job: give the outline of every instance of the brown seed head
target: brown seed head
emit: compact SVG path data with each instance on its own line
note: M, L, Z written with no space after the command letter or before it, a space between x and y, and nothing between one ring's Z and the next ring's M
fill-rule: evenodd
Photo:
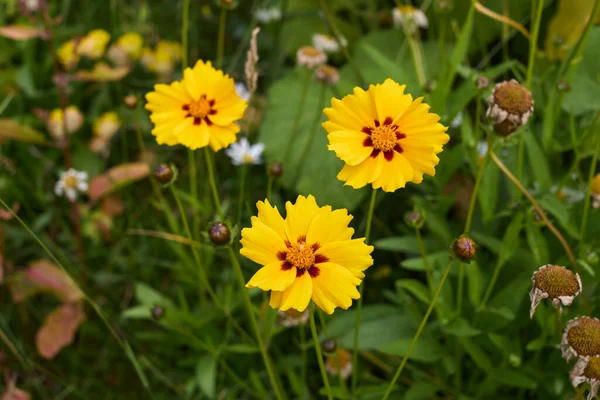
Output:
M476 255L476 249L477 245L468 235L463 235L456 239L452 247L454 255L460 260L467 263L474 259Z
M283 165L280 163L273 163L268 166L267 171L268 175L276 179L282 176L283 172L284 172Z
M231 233L229 229L225 223L221 222L215 222L210 227L208 232L211 240L213 244L218 245L223 245L228 244L231 238Z
M497 84L492 95L495 103L503 110L511 114L522 115L529 111L533 104L531 93L523 86L515 80L507 81Z
M539 289L548 294L548 298L557 298L563 296L574 296L578 294L581 289L578 277L571 271L562 266L550 265L546 265L539 269L534 274L534 286Z
M561 345L563 356L568 360L574 356L581 357L589 357L595 355L600 355L600 320L587 316L574 319L568 322L562 338Z
M164 184L169 183L173 179L174 173L173 169L168 165L168 164L164 163L159 165L156 169L154 173L154 178L159 182Z
M165 312L164 308L160 306L154 306L151 311L151 312L153 319L158 320L162 319L163 315L164 317Z
M338 83L339 79L339 73L336 67L324 64L319 66L316 70L315 75L315 80L322 83L330 85L334 85Z

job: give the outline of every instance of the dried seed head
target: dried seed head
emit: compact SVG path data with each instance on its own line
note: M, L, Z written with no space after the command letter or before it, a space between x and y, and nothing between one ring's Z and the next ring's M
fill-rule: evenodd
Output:
M515 131L527 122L529 117L534 111L533 100L530 92L523 86L513 79L496 84L488 100L489 103L486 116L494 120L494 126L497 132L505 136L507 136Z
M299 66L305 66L312 69L327 62L327 55L323 51L316 48L312 46L303 46L297 51L296 56L296 64Z
M404 215L404 219L407 226L414 229L421 229L425 221L423 213L417 210L413 210L413 211L408 212Z
M133 109L135 108L138 102L138 100L137 96L130 94L132 95L127 95L124 99L124 103L128 108Z
M482 75L480 76L478 76L476 80L476 84L477 88L481 90L485 89L489 86L490 82L488 78Z
M323 64L325 65L320 65L317 69L315 73L315 79L316 81L324 84L333 85L337 84L339 80L339 74L338 69L334 67L329 65Z
M453 253L457 258L463 262L468 263L475 258L476 254L476 249L477 245L468 235L464 234L459 237L455 241L452 246Z
M321 342L321 347L324 353L329 354L330 354L334 353L337 349L337 342L333 339L326 339Z
M590 391L587 396L586 400L592 400L597 395L598 389L600 386L600 355L590 357L589 359L579 359L574 366L570 374L571 381L574 387L576 387L585 382L589 383L590 387Z
M576 296L581 293L582 287L581 281L579 275L561 266L547 264L535 271L532 277L532 288L530 292L531 307L530 318L532 318L537 307L541 301L546 298L552 299L552 305L556 308L560 305L566 306L570 305Z
M230 230L225 223L221 222L215 222L210 227L208 232L211 240L213 244L218 245L224 245L229 243L231 238L231 234Z
M153 319L158 321L158 320L162 319L165 313L165 311L163 307L159 306L154 306L151 310L151 314Z
M336 352L332 355L327 357L326 364L326 369L329 374L333 376L340 377L343 379L347 379L351 375L352 371L352 367L351 354L347 351L339 347Z
M300 312L294 309L290 309L285 311L279 311L279 324L285 327L292 327L300 325L305 325L308 321L309 316L308 313L308 308L302 312Z
M283 165L280 163L273 163L268 166L267 171L268 175L276 179L282 176L283 172L284 172Z
M600 319L584 316L568 321L561 341L561 350L563 358L569 360L574 357L578 357L586 360L595 355L600 355Z
M154 178L159 182L165 184L171 183L175 175L173 170L170 165L169 165L165 163L161 163L156 169L154 173Z

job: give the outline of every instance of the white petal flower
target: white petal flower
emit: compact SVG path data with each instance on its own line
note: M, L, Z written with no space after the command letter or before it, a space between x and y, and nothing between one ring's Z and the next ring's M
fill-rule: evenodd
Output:
M236 82L234 86L237 93L239 97L246 101L249 101L250 97L250 93L243 82Z
M61 196L65 195L69 200L74 201L76 200L78 193L82 193L88 191L88 174L83 171L78 171L72 168L67 171L61 173L59 180L55 183L54 191L57 196Z
M398 27L403 26L411 33L415 32L417 28L422 28L426 29L428 26L428 20L424 12L410 5L402 5L404 6L397 7L393 9L393 16L394 26Z
M264 144L258 143L254 145L250 145L248 141L244 136L238 142L234 143L225 150L225 153L229 156L232 161L232 164L236 165L251 164L262 164L262 159L261 157L264 150Z
M324 34L317 33L312 36L312 42L314 47L327 53L335 53L340 51L340 46L338 42L334 37ZM347 47L347 41L344 37L340 37L340 42L343 47Z
M270 8L261 8L256 11L256 17L259 22L263 24L267 24L273 21L281 20L281 9L274 7Z

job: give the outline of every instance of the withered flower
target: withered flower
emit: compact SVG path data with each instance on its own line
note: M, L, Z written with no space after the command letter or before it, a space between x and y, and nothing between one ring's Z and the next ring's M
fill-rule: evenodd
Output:
M527 122L534 109L534 103L531 93L523 86L513 79L512 80L503 82L496 84L488 100L489 105L485 116L494 120L494 127L497 132L505 136L509 135Z
M585 359L579 359L574 366L570 374L571 381L574 387L578 387L581 383L586 382L590 385L590 390L586 399L587 400L592 400L597 395L598 389L600 386L600 355L596 355Z
M582 292L582 284L579 275L561 266L547 264L535 271L532 277L532 288L530 292L531 307L530 318L532 318L537 307L541 301L546 298L552 299L552 304L556 309L560 305L566 306L570 305L576 296Z
M285 327L292 327L300 325L305 325L307 322L309 317L308 312L308 308L302 312L300 312L294 309L290 309L285 311L279 311L279 324Z
M568 321L560 344L562 355L568 361L574 357L588 360L591 356L600 355L600 320L588 316L584 316Z

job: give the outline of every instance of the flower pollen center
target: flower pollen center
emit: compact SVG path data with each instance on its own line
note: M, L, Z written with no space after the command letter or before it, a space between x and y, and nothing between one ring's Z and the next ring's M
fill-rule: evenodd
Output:
M307 46L303 48L302 49L303 56L304 55L308 57L317 57L321 55L322 53L321 51L311 46Z
M251 154L247 153L245 155L244 153L243 159L244 163L252 163L254 161L254 157Z
M561 296L574 296L580 291L579 283L575 275L569 270L563 267L550 265L545 268L539 270L535 273L536 287L547 293L550 298L557 298Z
M290 263L294 267L302 269L309 269L315 262L315 257L314 253L313 248L305 243L301 242L290 248L289 249L286 256L286 261Z
M374 148L384 152L388 152L393 150L397 143L396 131L392 125L380 125L372 130L371 136L371 140Z
M600 380L600 356L594 356L589 359L589 360L587 365L584 371L584 375L589 378L593 379Z
M77 188L78 183L78 179L74 176L69 176L64 179L64 185L68 188L74 189Z
M207 101L205 97L200 97L197 101L192 101L189 105L189 109L188 111L190 115L196 118L202 118L206 117L209 113L211 109L209 102Z
M600 354L600 321L589 317L582 317L577 320L578 324L570 328L567 334L567 340L570 346L576 351L579 356L587 356Z

